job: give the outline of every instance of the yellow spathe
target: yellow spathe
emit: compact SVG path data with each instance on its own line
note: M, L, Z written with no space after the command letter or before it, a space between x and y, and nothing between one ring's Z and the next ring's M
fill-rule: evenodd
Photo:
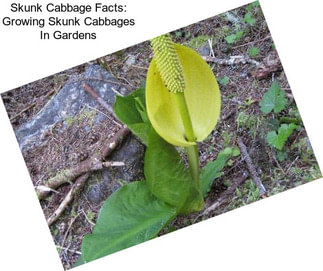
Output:
M218 85L213 73L208 65L194 50L178 44L174 44L175 49L183 70L185 85L184 95L193 127L193 131L197 141L202 141L209 135L214 128L219 117L221 105L220 93ZM171 93L165 86L156 65L154 57L150 64L147 76L146 89L146 103L148 116L153 127L159 135L171 144L178 146L187 146L197 144L194 142L188 142L184 135L184 128L174 95L182 95L182 93Z

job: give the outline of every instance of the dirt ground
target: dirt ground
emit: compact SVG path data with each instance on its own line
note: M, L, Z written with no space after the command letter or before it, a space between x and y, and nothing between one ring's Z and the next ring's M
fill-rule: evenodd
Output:
M237 146L237 136L242 139L260 178L267 191L267 197L319 178L321 174L305 130L300 118L297 107L260 7L250 4L177 30L171 33L173 41L193 48L205 57L215 57L222 60L232 60L232 56L242 56L244 61L237 60L220 63L209 61L208 62L219 82L222 98L222 106L221 119L213 132L204 142L199 144L201 165L214 160L219 152L229 146ZM70 76L82 73L89 64L96 62L108 71L130 91L136 90L144 84L149 63L152 57L152 52L148 41L59 73L10 91L2 95L10 120L15 130L35 116L52 96L57 93ZM74 120L63 135L57 132L58 127L54 127L47 136L46 143L23 154L33 182L36 187L56 172L50 172L48 168L63 169L93 154L95 146L116 132L119 128L114 122L108 121L95 128L88 134L80 134L85 117ZM82 191L58 221L50 227L58 251L65 269L70 269L80 254L80 247L83 236L92 230L100 207L89 203ZM250 176L228 199L227 202L208 215L197 219L198 214L177 217L161 234L167 233L205 219L261 199L259 190ZM247 165L240 155L230 160L220 177L216 180L206 201L210 205L240 177L243 171L247 171ZM274 119L280 121L283 117L298 120L299 127L288 139L282 151L278 151L266 142L266 136ZM272 84L273 80L277 81L281 89L285 91L288 100L286 108L278 114L265 115L261 112L259 104L264 94ZM71 186L67 184L59 188L58 193L41 202L46 218L55 211ZM239 38L239 32L243 32Z

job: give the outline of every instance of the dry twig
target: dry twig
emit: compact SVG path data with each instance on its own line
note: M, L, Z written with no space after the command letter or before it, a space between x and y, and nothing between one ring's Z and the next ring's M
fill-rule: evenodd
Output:
M244 44L233 47L232 48L232 49L236 49L242 47L252 44L254 44L268 39L271 38L271 35L269 35L261 39L254 41L249 42Z
M247 165L249 171L256 185L259 190L260 194L261 197L265 197L267 193L266 189L262 183L260 179L253 163L248 153L247 149L245 145L240 137L238 137L237 140L238 145L245 161Z
M95 92L93 88L88 85L87 83L83 83L82 87L83 87L86 92L88 93L101 105L111 114L114 116L114 113L112 107L107 103Z

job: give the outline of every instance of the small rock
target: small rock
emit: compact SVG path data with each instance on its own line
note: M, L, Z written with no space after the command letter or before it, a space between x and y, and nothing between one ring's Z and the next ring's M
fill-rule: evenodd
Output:
M105 193L104 195L102 188L101 190L100 184L95 184L90 187L87 197L89 201L96 204L100 204L102 200L103 201L106 198Z
M128 71L130 67L136 63L136 57L133 55L129 55L126 60L124 64L123 70L124 72Z
M205 43L205 44L201 46L198 50L198 53L203 56L209 56L211 52L210 47L208 42Z

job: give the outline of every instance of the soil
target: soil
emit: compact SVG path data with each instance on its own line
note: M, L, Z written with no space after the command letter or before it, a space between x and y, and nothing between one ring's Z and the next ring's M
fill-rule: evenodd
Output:
M221 119L212 133L205 141L199 144L201 166L215 159L219 152L228 146L237 146L236 140L238 136L242 138L259 176L267 190L267 196L275 194L319 178L321 174L303 125L300 121L298 130L293 132L282 151L278 151L267 143L266 137L273 119L278 120L282 117L299 118L297 107L264 18L260 7L248 5L171 32L173 41L191 47L204 56L214 56L220 59L228 59L232 56L242 56L260 63L262 69L257 68L252 62L224 65L208 62L219 81L222 98ZM35 116L52 96L56 94L71 75L82 73L89 64L96 62L108 71L130 91L136 90L144 84L149 63L152 57L152 52L148 41L142 43L40 80L7 92L2 95L8 115L15 130ZM80 118L71 124L64 134L59 134L57 125L49 132L45 143L23 154L33 182L35 186L54 175L57 170L66 168L91 156L99 144L109 135L113 135L119 128L115 123L108 120L87 133L82 132L85 124L84 118ZM70 269L80 254L80 247L83 236L91 231L101 206L89 202L82 191L58 221L50 227L56 245L65 269ZM206 200L207 206L213 203L247 168L245 161L239 156L230 160L220 177L215 182ZM224 204L211 213L198 219L199 221L228 211L260 199L259 192L250 177L247 181L236 189L236 193ZM285 91L288 101L286 108L278 114L271 113L265 116L261 111L259 104L264 94L272 84L273 80L277 81L281 89ZM46 217L54 212L71 187L66 183L48 198L40 201ZM195 213L188 216L179 216L164 230L162 234L184 227L193 223L199 215ZM238 31L243 31L242 37L231 44L226 41L226 37ZM245 20L245 14L250 11L255 21L253 26ZM249 50L254 47L258 48L259 52L256 56L249 56Z

